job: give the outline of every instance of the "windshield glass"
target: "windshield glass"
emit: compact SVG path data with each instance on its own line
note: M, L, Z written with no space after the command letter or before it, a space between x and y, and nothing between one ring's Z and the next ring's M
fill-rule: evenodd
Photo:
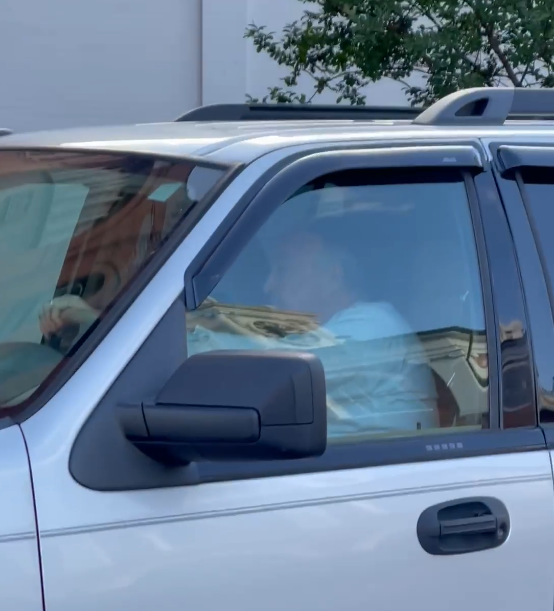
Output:
M0 407L19 405L36 391L57 366L72 358L84 336L90 333L102 316L193 207L199 203L223 176L225 170L202 166L190 161L166 161L142 156L96 153L28 151L0 152Z

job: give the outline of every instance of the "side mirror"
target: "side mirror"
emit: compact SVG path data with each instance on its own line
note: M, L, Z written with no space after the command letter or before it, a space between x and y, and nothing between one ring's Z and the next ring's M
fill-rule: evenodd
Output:
M120 422L127 439L143 452L163 464L179 466L195 461L244 461L297 459L321 455L326 450L327 420L325 377L321 361L312 354L280 352L242 351L219 351L195 355L186 360L170 379L153 402L145 402L140 405L119 406Z

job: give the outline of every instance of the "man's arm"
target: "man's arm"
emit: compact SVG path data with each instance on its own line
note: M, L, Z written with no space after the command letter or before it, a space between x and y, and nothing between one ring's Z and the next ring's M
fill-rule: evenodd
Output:
M39 326L43 335L47 337L54 335L60 330L69 325L79 325L80 329L79 338L99 317L101 313L91 307L80 297L73 295L65 295L54 299L44 305L39 316Z

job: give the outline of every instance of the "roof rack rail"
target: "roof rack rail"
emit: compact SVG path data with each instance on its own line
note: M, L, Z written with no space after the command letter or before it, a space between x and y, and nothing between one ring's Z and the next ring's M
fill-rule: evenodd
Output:
M252 121L327 120L413 120L421 113L421 109L407 107L369 106L327 105L297 104L256 104L218 104L203 106L192 110L177 118L176 122L193 121Z
M5 128L0 128L0 137L9 135L13 133L12 130Z
M438 101L422 112L414 120L414 124L436 126L495 126L502 125L508 119L554 119L554 89L491 88L474 88L460 91L449 95Z

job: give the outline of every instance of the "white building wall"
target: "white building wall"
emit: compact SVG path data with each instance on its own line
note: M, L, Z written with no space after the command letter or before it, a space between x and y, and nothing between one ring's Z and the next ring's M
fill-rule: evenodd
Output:
M0 0L1 35L0 40L0 125L19 131L74 126L170 120L186 110L202 104L244 101L247 93L260 97L286 73L265 56L257 54L251 42L242 38L246 27L251 21L279 32L285 24L300 16L305 5L294 0L142 0ZM371 103L405 104L405 99L398 84L382 82L369 89ZM334 97L327 95L320 98L320 102L332 102ZM311 84L306 80L302 88L309 93Z
M200 104L201 0L0 0L0 20L2 27L0 42L0 125L19 131L58 127L151 121L171 119L187 108Z

